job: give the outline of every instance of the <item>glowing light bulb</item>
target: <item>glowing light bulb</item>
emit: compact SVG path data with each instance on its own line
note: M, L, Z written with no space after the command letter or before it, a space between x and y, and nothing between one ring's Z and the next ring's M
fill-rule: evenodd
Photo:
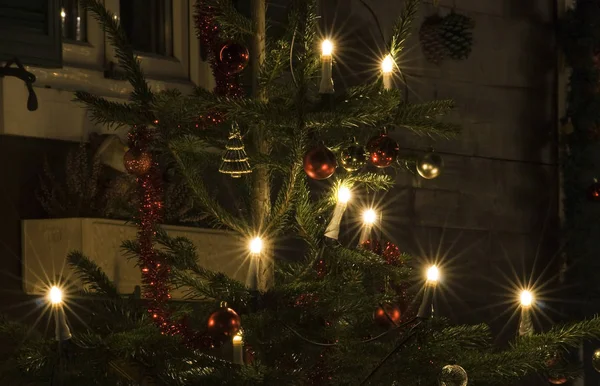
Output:
M56 286L52 286L49 291L48 294L48 300L49 300L51 304L56 305L61 304L63 301L63 292L60 288Z
M368 209L363 212L363 220L364 224L369 225L371 225L375 223L377 219L377 213L372 209Z
M437 266L433 265L427 269L427 281L433 283L435 283L439 281L440 274Z
M241 329L237 334L233 336L232 340L234 344L239 344L243 342L243 338L242 336Z
M323 41L321 47L323 56L330 56L332 55L333 47L333 43L328 39L327 39Z
M523 290L520 294L520 300L521 306L525 307L529 307L533 304L534 300L534 298L533 293L527 290Z
M394 64L395 66L394 60L390 54L389 54L382 60L381 69L382 67L382 72L388 74L393 72L394 70Z
M253 254L260 254L263 248L263 242L261 238L259 237L255 237L250 241L249 246L250 252Z
M337 198L338 202L342 203L346 203L350 201L352 195L351 192L349 188L345 186L340 186L338 190Z
M62 19L66 18L66 13L64 9L65 8L61 9L60 15Z

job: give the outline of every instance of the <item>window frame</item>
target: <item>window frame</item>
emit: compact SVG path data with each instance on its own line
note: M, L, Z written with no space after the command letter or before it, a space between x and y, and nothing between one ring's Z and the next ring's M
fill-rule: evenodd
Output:
M160 79L169 79L179 81L190 81L190 37L191 33L189 19L191 10L189 0L175 0L171 2L172 4L172 27L171 56L165 56L141 52L135 52L141 63L142 69L149 78ZM105 7L119 17L120 0L105 0ZM105 58L105 63L117 62L114 48L106 43Z
M99 22L94 18L90 12L86 12L86 41L79 42L67 39L62 39L63 67L75 67L93 69L102 71L105 63L104 58L105 54L106 40L103 30Z

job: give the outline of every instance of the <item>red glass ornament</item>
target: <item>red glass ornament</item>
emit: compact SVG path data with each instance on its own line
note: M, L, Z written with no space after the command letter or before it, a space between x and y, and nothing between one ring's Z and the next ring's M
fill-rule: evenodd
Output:
M241 72L247 65L249 61L249 52L246 47L238 43L229 42L225 44L221 49L219 53L219 61L220 69L226 73L231 74L235 74Z
M390 166L396 159L399 153L399 147L396 141L384 133L381 134L370 139L367 144L367 150L369 153L369 160L371 164L379 168L384 168Z
M566 377L562 376L550 376L548 379L548 381L552 384L557 385L561 385L566 383L567 381Z
M334 153L321 143L319 145L311 149L304 155L303 166L306 173L310 178L317 180L323 180L329 178L335 172L337 165L336 159Z
M210 315L207 324L209 334L214 337L218 337L222 336L231 337L237 333L240 329L241 324L241 320L238 314L233 309L226 307L222 307Z
M594 179L594 182L588 187L587 192L587 196L589 201L596 202L600 202L600 182L596 179Z
M398 247L394 244L388 241L383 243L379 241L375 240L367 240L361 245L366 249L380 256L385 260L387 264L394 265L401 263L401 258L400 260L401 253Z
M124 158L124 166L128 173L138 176L148 173L152 165L152 158L150 153L133 149L130 149L125 153Z
M401 308L397 305L389 303L379 307L374 311L373 317L376 324L382 327L388 327L393 326L399 324L402 318L402 312Z

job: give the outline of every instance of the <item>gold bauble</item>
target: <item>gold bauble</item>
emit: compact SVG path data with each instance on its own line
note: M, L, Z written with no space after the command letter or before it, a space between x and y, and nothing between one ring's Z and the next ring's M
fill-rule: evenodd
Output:
M442 157L438 154L434 152L429 152L419 159L417 163L417 171L422 178L429 179L433 179L437 177L441 174L444 164Z
M467 373L461 366L457 365L447 365L443 367L439 377L439 386L467 386L468 382L468 377Z
M592 356L592 364L595 370L600 373L600 349L596 349Z

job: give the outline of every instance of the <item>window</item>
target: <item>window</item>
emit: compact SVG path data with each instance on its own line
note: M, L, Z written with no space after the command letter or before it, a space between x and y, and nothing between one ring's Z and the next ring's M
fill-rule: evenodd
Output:
M146 53L156 54L164 56L172 56L172 0L120 0L120 10L121 22L124 29L135 50Z
M25 64L30 64L47 67L60 67L62 63L60 37L60 28L58 15L59 11L59 0L0 0L0 61L8 60L17 57Z
M190 72L189 56L190 50L190 36L193 32L190 28L190 17L192 16L193 0L105 0L105 6L117 15L131 42L141 62L145 74L151 78L184 81L190 81ZM106 45L106 63L116 63L114 48Z
M61 4L60 15L62 36L63 40L70 41L85 42L87 35L87 18L85 13L81 7L78 0L61 0Z

